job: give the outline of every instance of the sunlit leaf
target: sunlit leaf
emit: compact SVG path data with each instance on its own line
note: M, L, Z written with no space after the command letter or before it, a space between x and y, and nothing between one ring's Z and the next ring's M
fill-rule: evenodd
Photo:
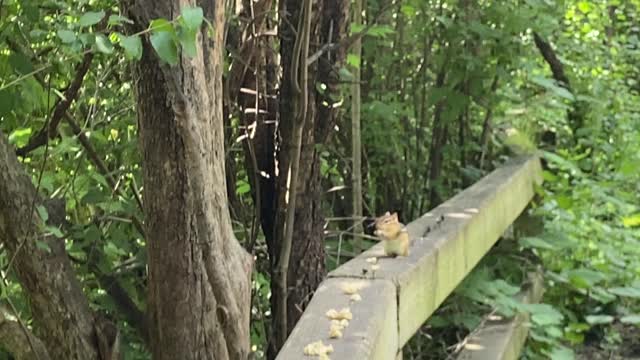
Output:
M626 227L635 227L640 226L640 213L636 213L638 214L630 215L632 216L623 217L623 225Z
M245 181L240 180L240 181L237 182L236 193L236 194L241 195L248 193L250 190L250 184Z
M156 33L161 32L171 32L173 33L175 31L172 24L167 20L162 18L152 20L149 26L149 29Z
M15 130L9 135L9 142L13 144L17 147L21 147L26 145L32 133L32 128L19 128Z
M348 54L347 57L346 61L347 63L355 68L359 68L360 66L360 57L354 54Z

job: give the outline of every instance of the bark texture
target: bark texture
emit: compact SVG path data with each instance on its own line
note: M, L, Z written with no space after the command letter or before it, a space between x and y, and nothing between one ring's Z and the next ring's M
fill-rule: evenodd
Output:
M161 63L147 40L144 44L143 58L136 67L140 142L144 163L144 201L149 262L149 308L151 349L154 359L247 359L249 351L250 279L252 261L234 237L229 214L225 180L225 163L222 103L222 54L224 26L224 1L203 1L194 4L203 8L205 17L214 25L214 35L209 37L204 27L198 35L196 58L180 57L178 65L171 67ZM151 20L162 17L172 19L180 13L183 2L176 0L141 0L128 9L140 28L145 28Z
M292 330L310 300L313 293L324 277L326 271L324 259L323 227L324 221L322 214L321 203L323 191L320 169L320 155L317 145L325 144L334 126L339 108L333 106L337 100L330 98L339 92L338 70L345 58L346 48L339 47L322 55L318 60L309 66L309 105L307 111L307 120L303 129L299 168L300 178L298 184L293 239L288 274L288 331ZM288 15L288 20L281 23L281 45L280 49L283 79L280 91L280 110L278 161L278 177L276 181L278 220L276 227L281 230L283 227L287 181L286 177L290 164L289 156L293 138L291 133L295 119L292 100L293 92L289 76L295 38L294 29L288 24L297 24L302 2L298 0L287 0L280 3L280 13ZM309 53L313 54L324 44L338 42L346 37L346 31L349 18L349 2L345 0L322 0L314 2L310 41L311 45ZM268 246L273 265L277 262L280 244L272 242ZM318 82L328 86L322 95L316 90ZM277 308L276 303L280 300L276 297L272 297L272 308ZM270 351L270 357L274 357L276 349L272 347Z
M354 77L354 83L352 87L351 115L352 129L351 137L352 153L352 216L356 219L354 222L354 233L359 234L363 234L362 220L360 220L363 213L362 172L361 173L362 164L361 119L361 83L361 69L360 71L361 62L360 60L358 66L352 69ZM353 11L353 21L354 25L358 26L362 25L363 0L355 0ZM359 39L354 42L353 51L354 55L360 59L362 55L362 41ZM354 237L354 248L358 251L363 251L362 238Z
M16 274L29 300L35 327L35 333L44 343L53 359L98 359L97 342L94 329L93 314L78 282L66 253L63 240L43 235L43 222L34 208L42 203L31 180L21 167L13 150L4 135L0 133L0 240L8 251L9 259L14 259L11 268ZM38 242L46 244L50 251L38 246Z
M19 322L13 319L15 316L8 308L0 307L0 346L4 349L10 349L11 353L16 360L30 360L34 359L43 360L49 360L50 357L43 343L29 331L25 331Z
M550 43L537 33L534 31L534 43L549 66L555 80L575 96L577 95L573 88L567 75L566 74L564 66L556 54ZM577 100L572 101L572 109L568 112L567 119L576 139L576 132L584 126L584 104Z

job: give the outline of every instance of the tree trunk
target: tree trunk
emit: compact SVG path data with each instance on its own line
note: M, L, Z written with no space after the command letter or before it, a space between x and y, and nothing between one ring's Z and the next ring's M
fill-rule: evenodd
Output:
M287 320L288 333L292 330L310 299L312 294L323 279L326 272L323 236L322 196L323 192L320 169L320 153L317 146L326 142L335 124L338 108L325 105L336 103L331 97L339 92L337 70L345 57L346 49L341 48L323 54L318 61L309 66L309 94L307 118L303 131L299 167L300 177L297 186L297 196L291 253L288 271L288 297ZM280 13L289 15L288 20L281 23L281 59L283 79L280 91L280 107L278 163L278 177L276 181L278 220L276 227L283 230L287 191L287 175L291 160L289 156L293 138L291 133L295 119L292 102L293 90L289 77L295 37L293 30L289 24L297 24L302 2L298 0L281 1ZM311 32L311 45L310 54L315 53L321 46L330 42L335 43L345 38L349 17L349 2L345 0L318 0L314 4ZM281 243L268 244L272 263L276 265ZM274 358L279 346L271 342L268 357ZM326 84L327 88L322 95L315 89L318 83ZM277 309L278 296L271 296L272 309ZM277 294L276 290L272 281L272 294ZM272 333L271 338L278 338L277 334ZM278 314L273 313L273 317L277 318Z
M537 33L533 32L534 40L536 46L545 60L548 64L552 72L554 78L559 84L561 86L565 88L575 96L577 95L572 88L570 81L564 70L564 66L549 43ZM576 132L584 126L584 116L582 106L582 104L576 99L572 101L572 107L567 116L569 125L571 127L575 141L577 141L577 137Z
M11 262L10 267L16 274L29 300L35 327L35 333L43 342L47 348L52 359L97 359L99 354L94 329L94 316L76 278L65 250L64 240L42 235L43 222L35 209L42 204L39 196L29 177L22 168L4 134L0 134L0 239L7 250Z
M224 1L202 1L197 2L213 25L213 36L209 36L205 27L198 35L196 58L181 57L178 65L171 67L161 63L148 41L144 41L143 57L136 67L140 144L144 162L144 175L146 231L148 241L150 341L153 359L246 359L249 353L249 332L251 259L234 237L229 215L225 179L225 161L222 105L222 54L224 26ZM161 17L171 19L180 13L181 2L177 0L139 0L129 9L139 29L146 28L151 20Z
M354 248L357 253L363 250L362 239L356 235L363 234L362 219L361 221L363 204L362 203L362 175L361 170L362 166L361 162L362 158L361 127L361 113L361 86L360 82L361 76L361 71L362 41L359 39L354 42L353 51L354 55L358 58L358 66L352 69L354 76L354 82L352 86L352 103L351 107L352 135L352 215L354 218L354 232L356 236L354 240ZM359 27L362 23L363 0L355 0L353 11L353 24Z
M442 202L442 197L439 191L440 174L442 169L443 155L444 146L446 142L448 129L447 124L443 124L442 116L444 104L444 100L440 100L435 106L432 129L432 136L430 148L429 165L429 207L433 208ZM445 83L446 71L444 65L438 73L435 86L438 88L443 88Z

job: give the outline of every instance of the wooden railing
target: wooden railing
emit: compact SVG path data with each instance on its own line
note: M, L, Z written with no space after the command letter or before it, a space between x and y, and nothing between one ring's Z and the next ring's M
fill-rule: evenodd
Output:
M277 358L281 360L305 359L305 347L318 341L331 346L330 360L379 359L383 360L401 358L402 347L465 277L523 211L534 196L534 185L542 182L542 172L539 159L534 156L514 159L407 226L412 242L409 256L405 258L382 258L382 244L376 245L332 272L316 291L311 301ZM330 338L331 319L326 314L331 310L349 309L344 315L351 318L339 338Z

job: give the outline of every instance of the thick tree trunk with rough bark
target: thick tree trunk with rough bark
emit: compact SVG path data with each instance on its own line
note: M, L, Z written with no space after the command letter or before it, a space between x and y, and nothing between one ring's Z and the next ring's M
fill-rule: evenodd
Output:
M136 69L140 143L144 161L144 200L149 262L149 292L150 340L153 359L246 359L249 353L249 332L251 259L234 237L228 211L225 178L222 106L222 54L224 26L224 1L202 1L194 4L203 8L205 17L214 25L214 35L209 37L205 28L198 34L196 58L181 57L178 65L171 67L161 63L149 43L145 40L143 56ZM140 0L128 8L138 27L145 29L154 18L175 18L184 4L177 0Z
M65 251L64 241L51 236L43 236L43 222L36 210L42 203L31 180L17 160L14 149L10 146L4 134L0 134L0 240L7 250L12 267L29 299L35 327L35 333L42 341L48 350L52 359L97 359L99 354L96 344L93 315ZM38 241L50 248L50 252L38 245Z

